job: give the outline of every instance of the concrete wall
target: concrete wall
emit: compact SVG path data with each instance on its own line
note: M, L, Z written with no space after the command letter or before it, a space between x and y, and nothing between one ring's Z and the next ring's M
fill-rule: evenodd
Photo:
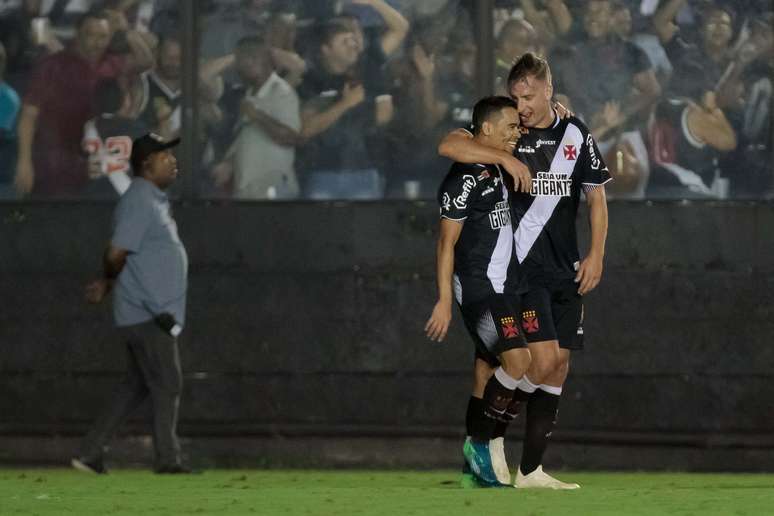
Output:
M221 204L201 203L175 206L179 229L191 257L189 323L181 343L185 380L180 432L195 439L255 436L421 438L459 438L468 394L472 347L456 313L448 342L439 345L423 339L422 327L434 303L434 240L437 226L436 207L425 203ZM606 269L602 283L587 299L586 351L575 356L560 413L559 442L598 447L642 446L667 447L759 450L768 454L774 448L772 406L774 383L774 204L611 203ZM108 305L95 308L82 302L83 284L99 272L101 250L108 237L112 207L107 204L0 204L0 439L79 435L98 413L123 371L123 347L114 338ZM144 433L147 411L138 413L128 429ZM12 450L0 451L0 460L19 458ZM617 467L609 457L593 466ZM23 459L36 458L34 448Z

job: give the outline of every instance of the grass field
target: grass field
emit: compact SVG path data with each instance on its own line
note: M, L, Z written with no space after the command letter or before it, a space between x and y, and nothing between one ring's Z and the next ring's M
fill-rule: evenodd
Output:
M192 476L158 476L142 470L119 470L100 477L63 469L0 469L0 514L77 515L170 515L185 514L344 515L441 516L470 515L484 516L535 515L755 515L774 514L774 475L739 474L567 473L556 476L581 483L582 489L574 492L520 491L513 489L460 489L457 472L369 471L293 471L215 470Z

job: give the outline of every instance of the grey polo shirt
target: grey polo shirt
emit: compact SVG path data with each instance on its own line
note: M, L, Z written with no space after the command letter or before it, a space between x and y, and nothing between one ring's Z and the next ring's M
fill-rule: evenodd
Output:
M135 178L131 185L121 198L115 210L113 235L111 241L112 246L129 251L125 267L119 275L114 293L113 306L114 318L117 326L128 326L146 322L165 312L172 314L181 327L185 320L188 260L185 249L179 238L175 221L171 218L170 205L167 195L152 183L142 178Z

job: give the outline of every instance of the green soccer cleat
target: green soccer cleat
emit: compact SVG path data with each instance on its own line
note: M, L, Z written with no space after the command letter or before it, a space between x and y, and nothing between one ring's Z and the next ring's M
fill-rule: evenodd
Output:
M509 485L499 482L492 466L490 451L488 442L475 442L471 440L466 440L463 449L463 454L472 474L480 487L513 487Z

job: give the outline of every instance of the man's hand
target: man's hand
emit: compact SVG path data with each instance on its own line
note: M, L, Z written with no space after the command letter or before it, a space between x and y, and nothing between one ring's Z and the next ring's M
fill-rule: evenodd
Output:
M532 177L528 167L514 157L509 155L500 163L514 180L514 187L515 191L520 191L526 193L530 192L532 187Z
M102 278L91 282L86 286L85 295L87 302L94 304L99 304L106 296L110 291L112 287L112 282L104 278Z
M553 106L556 112L560 119L565 119L575 115L572 111L571 111L560 102L559 101L555 101Z
M240 114L249 120L254 121L258 116L257 108L255 106L249 99L246 98L241 101L240 106Z
M219 163L212 169L211 174L213 178L215 185L220 188L226 185L230 181L232 176L233 170L232 162L230 160L226 160Z
M434 56L428 54L420 44L415 44L412 50L412 59L415 67L421 78L425 80L428 80L432 78L435 72L436 65L435 64Z
M343 88L341 101L342 101L347 109L350 109L355 107L364 101L365 97L365 87L361 84L357 84L347 83Z
M29 194L32 190L34 183L34 167L31 159L23 159L19 158L16 168L16 174L14 180L14 185L17 191L22 194Z
M424 328L427 336L431 340L441 342L445 337L448 331L452 316L451 313L451 302L439 300L436 304L431 315Z
M603 259L593 254L588 254L581 262L574 281L579 284L578 294L583 295L593 290L600 282L603 269Z

